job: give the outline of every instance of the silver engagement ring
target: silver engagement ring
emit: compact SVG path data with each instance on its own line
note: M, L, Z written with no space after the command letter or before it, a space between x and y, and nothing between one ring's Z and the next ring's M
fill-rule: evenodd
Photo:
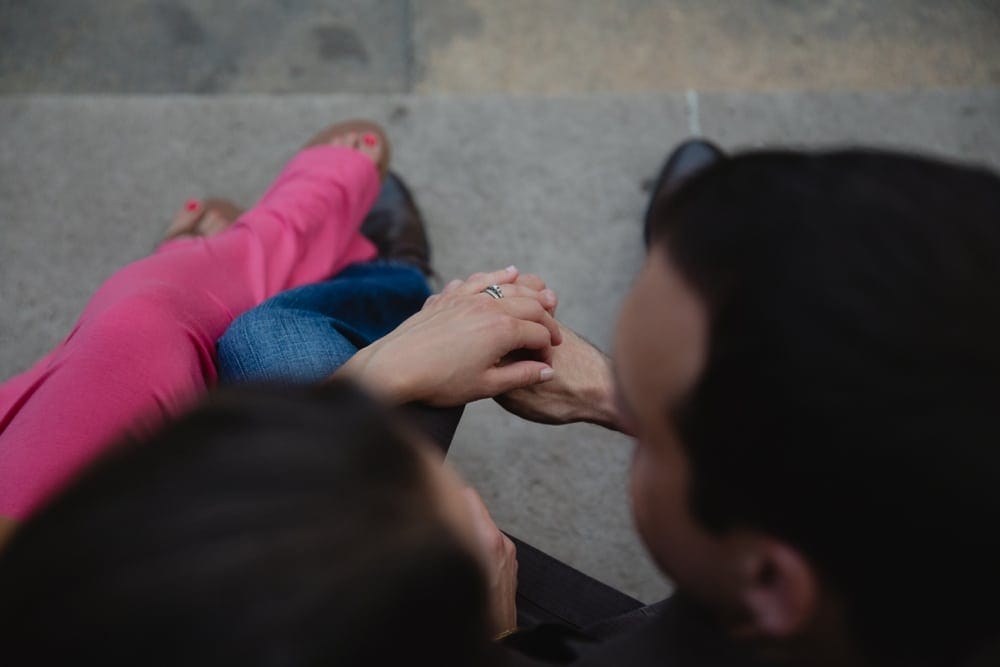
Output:
M485 288L482 292L488 294L495 299L502 299L504 296L502 291L499 285L494 284Z

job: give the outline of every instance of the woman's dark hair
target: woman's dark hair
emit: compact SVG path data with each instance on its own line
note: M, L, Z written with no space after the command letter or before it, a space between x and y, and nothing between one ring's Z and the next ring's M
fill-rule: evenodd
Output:
M819 154L760 151L721 161L672 196L655 200L650 217L655 252L665 252L705 301L711 315L707 365L697 385L674 416L692 466L694 511L709 527L720 531L736 525L757 526L798 546L843 596L858 636L880 658L912 665L950 662L1000 630L1000 258L1000 179L987 171L890 153L848 151Z
M352 665L401 664L415 660L436 665L482 664L489 641L485 588L478 565L446 523L430 490L427 463L402 435L388 414L350 385L337 382L318 390L236 389L221 392L147 441L120 445L18 531L0 557L0 621L3 664L205 665Z

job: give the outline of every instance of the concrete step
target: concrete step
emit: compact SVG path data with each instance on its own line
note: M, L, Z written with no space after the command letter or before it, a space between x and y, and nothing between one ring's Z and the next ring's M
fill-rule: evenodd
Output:
M332 120L364 114L384 122L395 144L395 168L410 182L427 217L439 272L447 278L512 263L545 276L561 297L560 318L600 345L608 347L619 303L642 259L639 219L647 198L643 188L672 145L691 134L703 133L729 148L779 144L817 146L860 143L922 151L1000 168L1000 87L909 92L819 93L687 93L501 96L497 95L168 96L0 95L0 377L22 370L65 335L95 287L116 268L147 253L155 245L171 214L186 198L214 194L251 204L291 153L318 128ZM501 527L639 598L652 601L669 589L646 558L632 528L625 493L630 441L594 427L547 428L523 424L486 401L471 407L460 429L452 458L488 501Z

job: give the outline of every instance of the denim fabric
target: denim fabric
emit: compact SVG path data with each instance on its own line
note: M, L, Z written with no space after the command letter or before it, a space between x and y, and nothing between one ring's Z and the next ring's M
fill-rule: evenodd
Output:
M237 318L218 341L217 350L220 383L271 382L309 383L323 380L349 359L356 351L388 333L422 306L431 292L424 276L412 266L383 261L352 265L329 280L304 286L281 293Z

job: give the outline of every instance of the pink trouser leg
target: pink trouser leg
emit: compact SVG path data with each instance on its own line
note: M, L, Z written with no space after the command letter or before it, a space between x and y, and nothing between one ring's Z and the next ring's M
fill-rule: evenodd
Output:
M236 316L282 290L326 278L350 264L375 257L375 247L357 231L378 193L379 179L371 159L344 147L320 146L296 154L262 198L229 229L211 238L179 239L165 243L153 255L122 268L97 290L68 338L30 370L0 386L0 516L22 520L64 482L125 433L143 431L183 409L215 380L214 343Z

